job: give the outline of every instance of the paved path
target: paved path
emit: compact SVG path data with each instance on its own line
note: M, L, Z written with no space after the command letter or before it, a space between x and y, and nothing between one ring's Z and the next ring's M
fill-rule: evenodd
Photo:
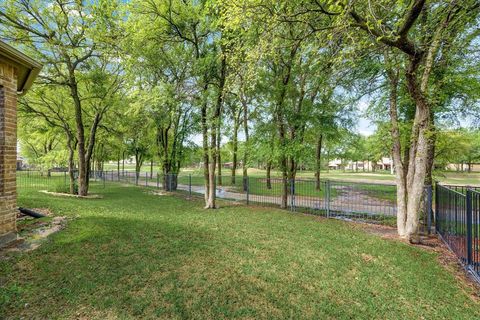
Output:
M391 201L372 196L360 186L346 184L338 185L331 186L336 190L336 196L330 200L330 214L335 215L361 217L370 216L396 216L396 205ZM293 203L295 208L305 208L312 211L321 210L325 212L327 208L325 199L320 197L295 196L292 203L292 196L288 196L287 203L290 209ZM216 194L217 198L239 201L247 201L247 195L248 194L226 187L217 187ZM281 196L273 196L249 194L248 199L251 203L274 205L280 206L282 201ZM156 181L145 181L141 176L138 185L143 186L157 187ZM204 186L192 185L191 192L197 194L205 194ZM189 186L185 184L178 184L177 189L183 191L190 192ZM162 184L157 185L162 188ZM116 176L113 176L115 182ZM132 182L131 180L126 182Z

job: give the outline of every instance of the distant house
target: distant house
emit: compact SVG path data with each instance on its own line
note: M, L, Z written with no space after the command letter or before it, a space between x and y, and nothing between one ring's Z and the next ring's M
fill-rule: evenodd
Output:
M330 170L338 170L342 169L342 161L339 159L332 159L334 160L330 160L328 166Z
M17 154L16 165L16 170L21 170L25 168L25 162L23 157L18 155Z
M374 162L368 160L352 161L343 162L342 160L338 159L334 159L329 162L328 166L330 170L338 170L343 169L351 171L363 171L388 170L392 172L393 166L393 160L387 157L383 157L380 161Z
M223 162L223 167L225 168L229 168L229 169L233 168L233 162L225 162L224 164Z
M381 170L392 170L393 164L393 159L385 157L381 157L383 158L375 164L377 164L377 168Z
M228 169L232 169L233 167L233 162L226 162L222 164L223 167ZM242 161L238 161L236 167L238 168L242 166Z
M470 172L480 172L480 163L449 163L451 164L447 164L445 168L447 170L455 171Z

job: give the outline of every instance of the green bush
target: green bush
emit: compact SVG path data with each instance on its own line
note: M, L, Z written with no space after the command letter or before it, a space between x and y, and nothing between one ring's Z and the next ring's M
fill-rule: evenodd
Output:
M70 187L69 183L65 183L64 181L58 182L49 188L49 191L59 193L70 193ZM74 193L77 194L78 194L78 185L75 181L74 183Z

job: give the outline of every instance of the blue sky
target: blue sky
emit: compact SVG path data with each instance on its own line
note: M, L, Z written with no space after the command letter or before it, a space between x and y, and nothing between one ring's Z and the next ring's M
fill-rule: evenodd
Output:
M357 105L357 109L359 113L358 121L355 123L356 125L355 131L363 135L367 136L373 134L376 128L376 125L366 117L366 111L370 103L368 99L367 98L363 98L361 99L360 99Z

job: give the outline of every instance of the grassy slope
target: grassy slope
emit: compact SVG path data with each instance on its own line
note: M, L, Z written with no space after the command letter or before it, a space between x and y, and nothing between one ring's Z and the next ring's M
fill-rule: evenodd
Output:
M69 318L225 318L235 317L239 318L394 319L439 319L443 318L472 319L480 317L480 304L469 297L469 289L462 285L438 263L435 255L399 242L384 240L365 233L353 225L334 220L321 220L273 209L227 206L215 211L204 211L198 201L188 201L172 196L155 196L133 187L114 187L95 190L104 194L105 199L85 200L55 198L32 192L20 195L20 205L27 207L49 207L59 215L76 216L65 230L55 235L39 249L33 252L16 255L10 260L0 262L1 279L0 312L8 317Z

